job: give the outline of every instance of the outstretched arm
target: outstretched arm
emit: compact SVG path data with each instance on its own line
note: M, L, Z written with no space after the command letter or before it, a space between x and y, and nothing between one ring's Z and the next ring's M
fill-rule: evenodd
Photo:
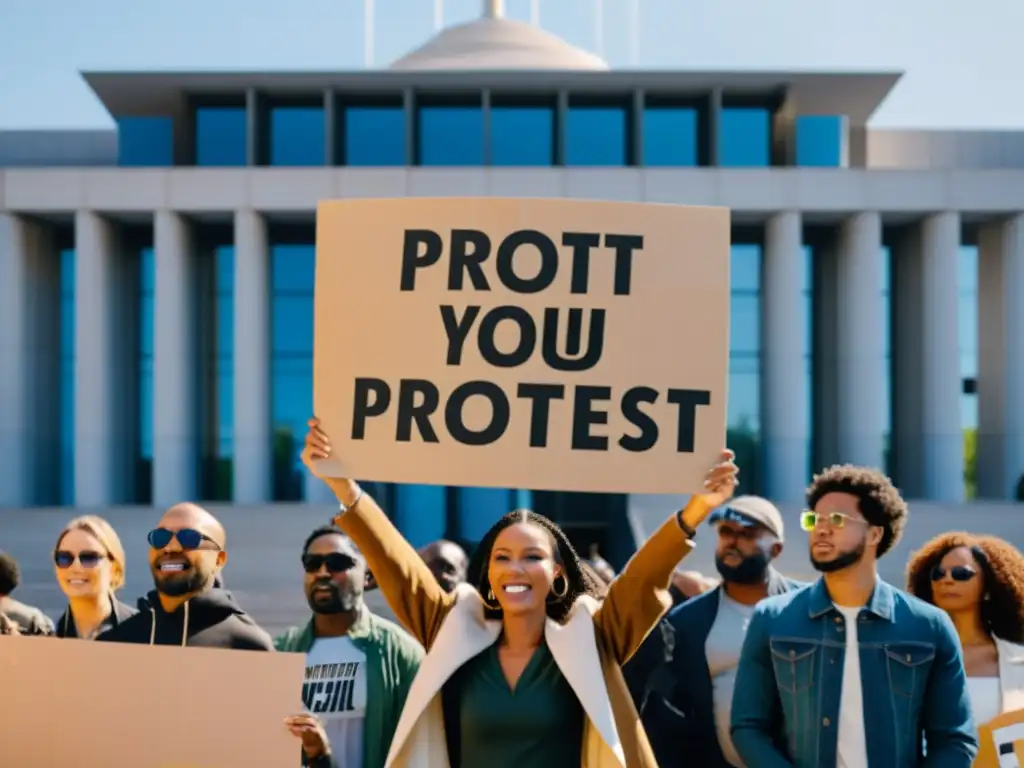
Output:
M391 522L372 497L364 493L353 480L333 478L320 478L331 488L339 502L347 510L336 517L335 522L355 543L365 557L369 568L396 617L425 648L429 649L443 620L455 599L444 591L422 559ZM310 421L310 429L302 459L315 475L315 461L331 456L331 444L314 419Z
M595 616L595 631L601 634L620 665L624 664L635 653L651 630L672 605L668 588L674 568L694 548L690 537L713 510L731 497L736 484L737 471L731 450L722 453L723 461L709 472L705 483L709 493L693 496L685 509L672 515L640 548L617 578L610 585L607 594Z

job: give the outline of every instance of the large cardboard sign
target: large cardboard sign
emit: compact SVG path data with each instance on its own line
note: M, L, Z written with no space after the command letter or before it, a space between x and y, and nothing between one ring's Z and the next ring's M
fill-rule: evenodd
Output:
M979 727L979 750L973 768L1021 768L1024 764L1024 710L1017 710L1012 712L1004 713L994 718L989 722Z
M298 766L302 747L283 725L283 718L303 711L301 693L305 658L300 654L88 642L40 637L4 637L0 637L0 763L11 768L51 768L56 765L95 768L130 766L134 768L251 768L255 766Z
M479 198L423 199L322 201L318 207L315 315L314 405L339 457L321 469L328 475L387 482L605 492L694 493L725 443L728 336L730 214L722 208L561 200Z

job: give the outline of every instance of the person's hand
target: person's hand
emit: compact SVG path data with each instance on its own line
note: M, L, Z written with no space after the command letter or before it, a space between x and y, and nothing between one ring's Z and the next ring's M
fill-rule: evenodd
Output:
M315 759L329 752L329 743L321 721L314 715L306 713L285 718L285 724L292 734L301 740L303 751L308 759Z
M11 636L16 636L21 635L19 625L7 616L3 614L0 614L0 635Z
M332 448L330 440L321 428L319 419L313 417L308 422L309 428L302 453L303 462L312 474L322 480L332 491L340 502L348 506L358 493L358 486L350 479L323 476L317 471L316 464L318 460L329 459L332 455Z
M683 521L694 530L707 518L714 509L722 505L732 497L738 482L738 468L734 461L735 455L733 451L726 449L721 452L720 461L705 475L704 486L706 490L696 496L704 502L697 515L693 515L693 507L688 507L683 516Z

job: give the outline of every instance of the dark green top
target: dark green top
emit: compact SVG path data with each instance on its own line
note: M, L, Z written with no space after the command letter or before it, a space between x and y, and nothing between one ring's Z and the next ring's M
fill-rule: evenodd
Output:
M496 643L465 664L445 687L453 706L449 713L458 719L458 738L452 746L453 768L564 768L581 765L584 714L580 702L559 669L546 644L542 643L536 650L512 691L500 667Z

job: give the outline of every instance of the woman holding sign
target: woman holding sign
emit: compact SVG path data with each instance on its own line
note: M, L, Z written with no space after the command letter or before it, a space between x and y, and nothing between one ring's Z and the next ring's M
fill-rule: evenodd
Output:
M342 511L334 521L355 540L396 616L428 651L412 686L389 752L387 766L516 767L657 768L620 670L670 604L667 588L674 567L692 548L695 531L713 509L732 497L738 475L731 451L724 451L721 462L706 475L705 490L652 535L609 588L600 605L593 597L595 586L584 574L580 559L562 531L547 518L521 509L503 517L483 538L471 562L468 582L449 594L441 589L434 576L373 500L352 479L322 478L338 499ZM330 440L312 419L302 459L316 475L316 461L332 457Z
M1003 713L1024 709L1024 561L1024 555L1011 544L993 536L975 536L965 533L945 533L926 543L912 558L908 566L908 592L947 611L956 628L964 651L964 663L975 722L980 725Z

